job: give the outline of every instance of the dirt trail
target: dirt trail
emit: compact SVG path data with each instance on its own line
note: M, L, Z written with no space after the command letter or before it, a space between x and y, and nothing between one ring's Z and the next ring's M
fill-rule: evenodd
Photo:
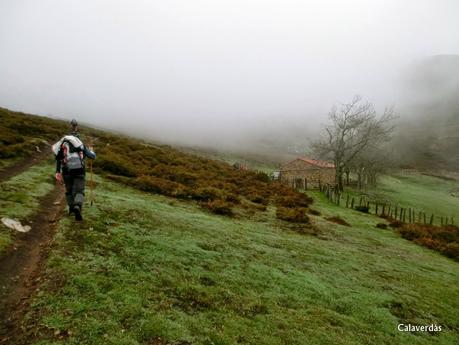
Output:
M0 170L0 182L8 179L25 171L31 167L43 161L51 156L51 152L47 146L40 148L41 152L39 152L33 155L20 160L3 170Z
M29 218L27 223L32 229L27 233L17 233L14 244L0 259L0 344L22 344L21 337L21 321L29 306L29 299L36 290L41 280L41 270L49 250L57 223L62 214L62 209L65 203L62 186L56 185L53 190L39 200L40 208L33 216Z

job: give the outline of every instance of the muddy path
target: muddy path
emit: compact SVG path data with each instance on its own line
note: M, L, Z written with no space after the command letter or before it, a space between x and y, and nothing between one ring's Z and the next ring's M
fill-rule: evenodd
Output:
M42 278L41 273L51 245L57 223L62 215L62 210L65 203L63 190L61 185L56 185L53 190L39 200L40 206L37 212L25 222L33 228L27 233L16 233L15 242L0 259L0 344L24 344L24 339L20 340L22 331L20 327L22 319L28 309L30 298L37 289Z
M0 170L0 182L4 181L25 171L34 165L44 161L52 156L49 146L45 146L40 148L40 152L38 152L31 156L25 157L9 166L3 170Z

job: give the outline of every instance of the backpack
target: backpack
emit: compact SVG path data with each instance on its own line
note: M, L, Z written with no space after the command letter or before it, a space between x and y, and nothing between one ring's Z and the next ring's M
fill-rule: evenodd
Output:
M66 135L53 145L51 149L57 159L61 161L65 169L69 170L84 169L84 150L85 148L83 143L77 136L73 135Z
M62 151L63 157L62 161L64 166L69 170L84 169L84 154L81 146L76 148L69 140L64 140L61 145L61 149Z

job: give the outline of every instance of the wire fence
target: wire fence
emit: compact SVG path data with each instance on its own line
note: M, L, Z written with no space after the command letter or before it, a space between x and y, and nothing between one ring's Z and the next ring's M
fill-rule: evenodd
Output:
M400 205L383 202L373 201L364 196L355 196L338 191L334 186L328 185L321 185L319 188L322 193L334 204L362 212L376 215L385 218L389 218L393 220L405 223L418 223L423 224L444 226L449 225L455 225L453 216L436 215L433 213L427 213L413 207L401 207Z

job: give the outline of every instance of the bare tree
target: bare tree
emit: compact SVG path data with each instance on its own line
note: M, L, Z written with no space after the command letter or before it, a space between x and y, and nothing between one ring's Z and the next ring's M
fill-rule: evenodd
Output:
M355 96L350 103L341 105L340 107L334 106L329 113L329 124L324 127L325 132L322 138L313 143L312 147L315 152L321 156L327 156L332 158L334 162L336 171L335 180L338 189L343 191L343 173L350 167L353 160L367 148L374 144L382 141L389 136L393 129L390 122L395 118L393 108L386 108L383 114L378 116L372 104L368 102L363 102L361 96Z
M387 142L383 142L373 142L366 148L356 156L350 164L350 166L347 171L351 171L355 173L357 177L357 185L360 190L365 186L375 186L378 174L384 173L388 169L394 165L394 161L390 152L390 148L387 144Z

